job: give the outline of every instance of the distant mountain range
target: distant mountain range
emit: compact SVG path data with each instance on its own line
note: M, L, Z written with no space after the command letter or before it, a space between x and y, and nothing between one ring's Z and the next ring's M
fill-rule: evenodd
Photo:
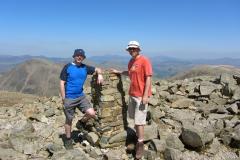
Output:
M240 59L229 58L213 59L199 59L187 60L175 58L164 56L155 56L153 57L149 57L153 65L153 68L155 77L166 78L171 77L177 74L190 69L198 65L230 65L236 67L240 67ZM72 61L72 57L66 58L49 57L41 56L30 56L28 55L18 56L0 55L0 73L6 72L11 70L13 68L18 64L32 59L44 59L49 60L55 63L59 63L63 64ZM100 56L96 56L88 57L85 61L85 63L92 65L93 65L107 69L111 68L115 68L124 70L127 69L127 64L131 57L130 56L108 55L104 55Z
M240 75L240 68L237 68L233 66L227 65L199 65L185 71L179 73L174 76L173 76L168 79L173 80L181 80L195 77L204 76L219 76L224 73L234 75Z
M64 66L59 64L53 63L47 60L41 59L36 60L32 59L34 60L28 60L23 63L17 65L9 71L4 73L0 78L0 90L12 91L26 93L39 95L43 96L47 96L58 95L59 91L59 76L61 69Z
M51 96L59 94L59 78L60 72L66 62L62 59L56 60L40 59L38 56L38 59L24 60L24 62L20 63L18 58L20 64L12 63L14 66L11 70L7 71L0 76L0 90L19 92L38 95L43 96ZM219 75L223 73L238 74L240 75L240 69L232 66L220 65L199 65L199 66L191 68L179 73L171 78L172 80L189 78L206 75L209 76L214 76ZM168 62L169 65L172 64L172 73L178 65L181 71L184 67L180 66L185 64L185 68L189 64L182 62L175 63L171 62ZM104 66L111 63L107 61L103 62L98 64ZM89 86L90 84L91 77L89 77L86 82L86 86ZM114 67L119 66L113 63L111 64L113 65L108 67ZM95 63L90 61L89 61L86 63ZM153 79L158 79L155 75ZM160 66L161 70L163 68L161 64ZM171 68L165 64L168 63L164 63L167 67Z
M227 58L215 59L201 59L187 60L169 57L167 56L155 56L153 57L149 57L152 63L154 72L154 75L159 78L168 78L176 75L190 69L196 67L194 66L209 65L228 65L240 68L240 59ZM116 66L117 68L121 68L126 69L129 59L130 61L130 56L124 56L108 55L105 55L101 56L94 56L89 58L90 61L103 66L107 66L109 67Z

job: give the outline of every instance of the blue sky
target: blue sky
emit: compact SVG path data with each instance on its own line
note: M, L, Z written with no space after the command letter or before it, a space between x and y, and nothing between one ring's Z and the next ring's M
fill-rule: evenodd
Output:
M125 50L127 43L131 40L136 40L140 42L144 54L149 56L160 55L181 58L214 58L229 57L240 58L240 0L74 0L0 0L0 54L9 55L21 55L25 54L34 55L42 55L54 57L71 57L72 53L75 48L83 48L89 56L110 54L123 55L129 54Z

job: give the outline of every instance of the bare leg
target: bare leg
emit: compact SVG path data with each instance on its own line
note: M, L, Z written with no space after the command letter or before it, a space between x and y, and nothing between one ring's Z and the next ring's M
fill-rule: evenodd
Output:
M64 126L65 128L66 137L69 138L71 138L71 132L72 120L71 122L67 122L67 119Z
M139 140L143 140L144 138L144 125L135 125L136 132L138 139Z
M138 141L136 145L136 159L141 159L143 155L144 151L144 141L143 143L144 137L144 125L138 125L134 126L136 127L136 132L138 137Z
M81 120L83 122L87 122L89 119L94 118L95 118L95 112L93 108L90 108L86 110L85 114Z

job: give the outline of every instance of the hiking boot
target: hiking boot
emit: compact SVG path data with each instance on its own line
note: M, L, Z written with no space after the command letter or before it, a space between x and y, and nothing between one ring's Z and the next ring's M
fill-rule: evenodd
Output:
M141 159L143 155L144 149L144 143L142 142L137 142L136 147L136 159Z
M64 141L64 145L67 151L68 150L73 149L73 144L72 139L67 139Z
M86 132L86 123L81 121L82 120L78 120L78 122L76 124L76 128L81 132Z

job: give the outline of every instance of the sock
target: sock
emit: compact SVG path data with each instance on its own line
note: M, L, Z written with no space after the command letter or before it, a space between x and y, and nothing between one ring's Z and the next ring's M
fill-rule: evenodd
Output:
M141 139L138 139L138 142L143 142L145 140Z

